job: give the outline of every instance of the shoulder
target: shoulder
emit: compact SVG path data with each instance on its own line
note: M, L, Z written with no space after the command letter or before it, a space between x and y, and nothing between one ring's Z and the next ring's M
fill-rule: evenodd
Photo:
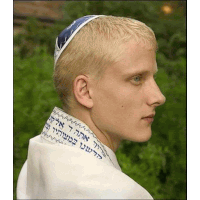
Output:
M110 166L96 166L92 173L89 173L89 167L87 171L86 169L87 176L88 177L78 184L80 189L80 190L84 191L85 195L94 198L116 199L152 199L151 195L141 186L136 182L122 172Z
M103 162L102 160L97 159L89 154L84 154L81 150L67 146L59 146L48 144L42 144L34 140L30 144L29 154L27 164L27 185L29 193L32 198L65 199L71 198L80 199L88 198L95 199L101 198L108 199L142 199L140 198L152 199L149 193L137 183L122 172L117 169L113 166Z

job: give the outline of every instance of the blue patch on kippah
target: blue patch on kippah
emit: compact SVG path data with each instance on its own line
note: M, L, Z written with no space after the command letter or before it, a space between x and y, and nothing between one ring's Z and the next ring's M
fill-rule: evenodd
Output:
M61 32L58 37L58 47L61 49L73 33L79 26L89 19L95 16L96 15L87 15L89 16L85 16L76 20L70 25Z
M56 63L62 53L67 46L79 30L89 22L94 19L101 16L105 16L103 15L87 15L89 16L85 16L76 20L70 25L63 30L56 39L54 54L54 68L55 70Z

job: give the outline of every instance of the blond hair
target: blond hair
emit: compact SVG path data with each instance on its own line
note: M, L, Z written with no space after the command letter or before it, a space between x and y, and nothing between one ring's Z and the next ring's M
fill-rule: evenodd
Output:
M102 16L91 21L82 28L75 36L66 48L62 53L56 64L54 74L54 82L56 90L63 104L64 111L72 107L74 99L73 96L73 82L76 77L81 74L85 74L92 75L96 78L100 79L100 78L107 67L113 65L117 60L122 52L121 53L120 45L133 39L137 42L143 42L143 43L156 51L157 49L157 44L156 39L154 33L150 28L140 21L134 20L130 18L110 16Z

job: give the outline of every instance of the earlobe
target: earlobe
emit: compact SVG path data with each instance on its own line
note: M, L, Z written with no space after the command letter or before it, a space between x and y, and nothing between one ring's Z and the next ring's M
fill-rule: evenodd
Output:
M89 78L85 75L80 75L76 77L73 83L73 89L74 95L77 101L78 102L82 105L88 108L92 108L93 106L93 101L90 95Z

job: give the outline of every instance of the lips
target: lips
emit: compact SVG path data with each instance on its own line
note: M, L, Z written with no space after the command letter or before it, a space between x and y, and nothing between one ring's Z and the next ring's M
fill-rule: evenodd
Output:
M151 114L147 116L142 118L143 119L149 123L151 123L155 120L154 119L155 114Z
M155 114L151 114L145 117L143 118L152 118L156 115Z

